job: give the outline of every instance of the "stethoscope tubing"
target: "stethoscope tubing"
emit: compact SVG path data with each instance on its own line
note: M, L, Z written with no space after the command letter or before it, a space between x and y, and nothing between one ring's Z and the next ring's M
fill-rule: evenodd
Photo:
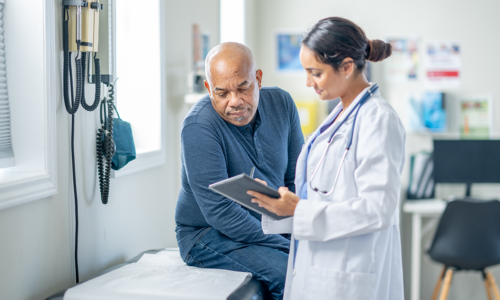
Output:
M365 94L362 98L338 126L334 131L328 141L324 151L320 160L312 174L309 180L309 186L313 191L317 192L321 195L328 196L333 193L343 165L344 161L352 143L355 125L358 114L361 107L367 100L373 96L373 95L379 88L377 84L374 84ZM312 182L319 168L324 161L328 150L333 140L335 134L339 129L347 120L349 117L356 109L351 132L350 137L343 155L341 162L337 171L333 185L330 191L320 191L319 189L312 186Z

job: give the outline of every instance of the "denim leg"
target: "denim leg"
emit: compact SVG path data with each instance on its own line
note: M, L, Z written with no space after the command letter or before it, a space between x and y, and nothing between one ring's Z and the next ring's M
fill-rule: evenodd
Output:
M266 285L274 300L282 299L287 266L288 254L270 247L244 243L233 241L215 229L211 228L197 242L190 252L187 258L187 264L191 266L209 268L222 269L246 272L250 272L254 278Z

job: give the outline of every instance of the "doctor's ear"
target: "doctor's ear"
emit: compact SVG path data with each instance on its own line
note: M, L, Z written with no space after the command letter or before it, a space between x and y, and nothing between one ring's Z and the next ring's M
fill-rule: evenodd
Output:
M345 76L347 80L355 71L355 66L354 61L352 58L348 57L346 57L342 62L340 65L339 70L342 76Z

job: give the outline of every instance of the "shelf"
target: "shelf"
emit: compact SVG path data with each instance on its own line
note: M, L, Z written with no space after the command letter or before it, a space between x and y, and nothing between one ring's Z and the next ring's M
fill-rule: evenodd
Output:
M460 139L460 133L458 132L425 132L411 131L407 131L407 136L424 136L431 137L434 139Z
M447 202L443 200L439 199L427 199L423 200L406 200L403 206L403 211L407 213L430 214L439 214L443 212L447 204Z

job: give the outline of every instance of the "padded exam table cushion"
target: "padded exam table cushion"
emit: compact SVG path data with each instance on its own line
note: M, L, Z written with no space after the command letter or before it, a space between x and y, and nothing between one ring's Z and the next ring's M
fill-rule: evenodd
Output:
M263 300L268 298L267 294L261 283L255 279L251 277L247 277L240 286L229 295L228 300ZM112 267L104 271L89 279L90 280L98 277L123 267L137 262L142 258L144 254L155 254L165 249L159 249L153 250L145 251L124 263ZM68 289L67 289L57 293L45 299L47 300L63 300L64 296Z

